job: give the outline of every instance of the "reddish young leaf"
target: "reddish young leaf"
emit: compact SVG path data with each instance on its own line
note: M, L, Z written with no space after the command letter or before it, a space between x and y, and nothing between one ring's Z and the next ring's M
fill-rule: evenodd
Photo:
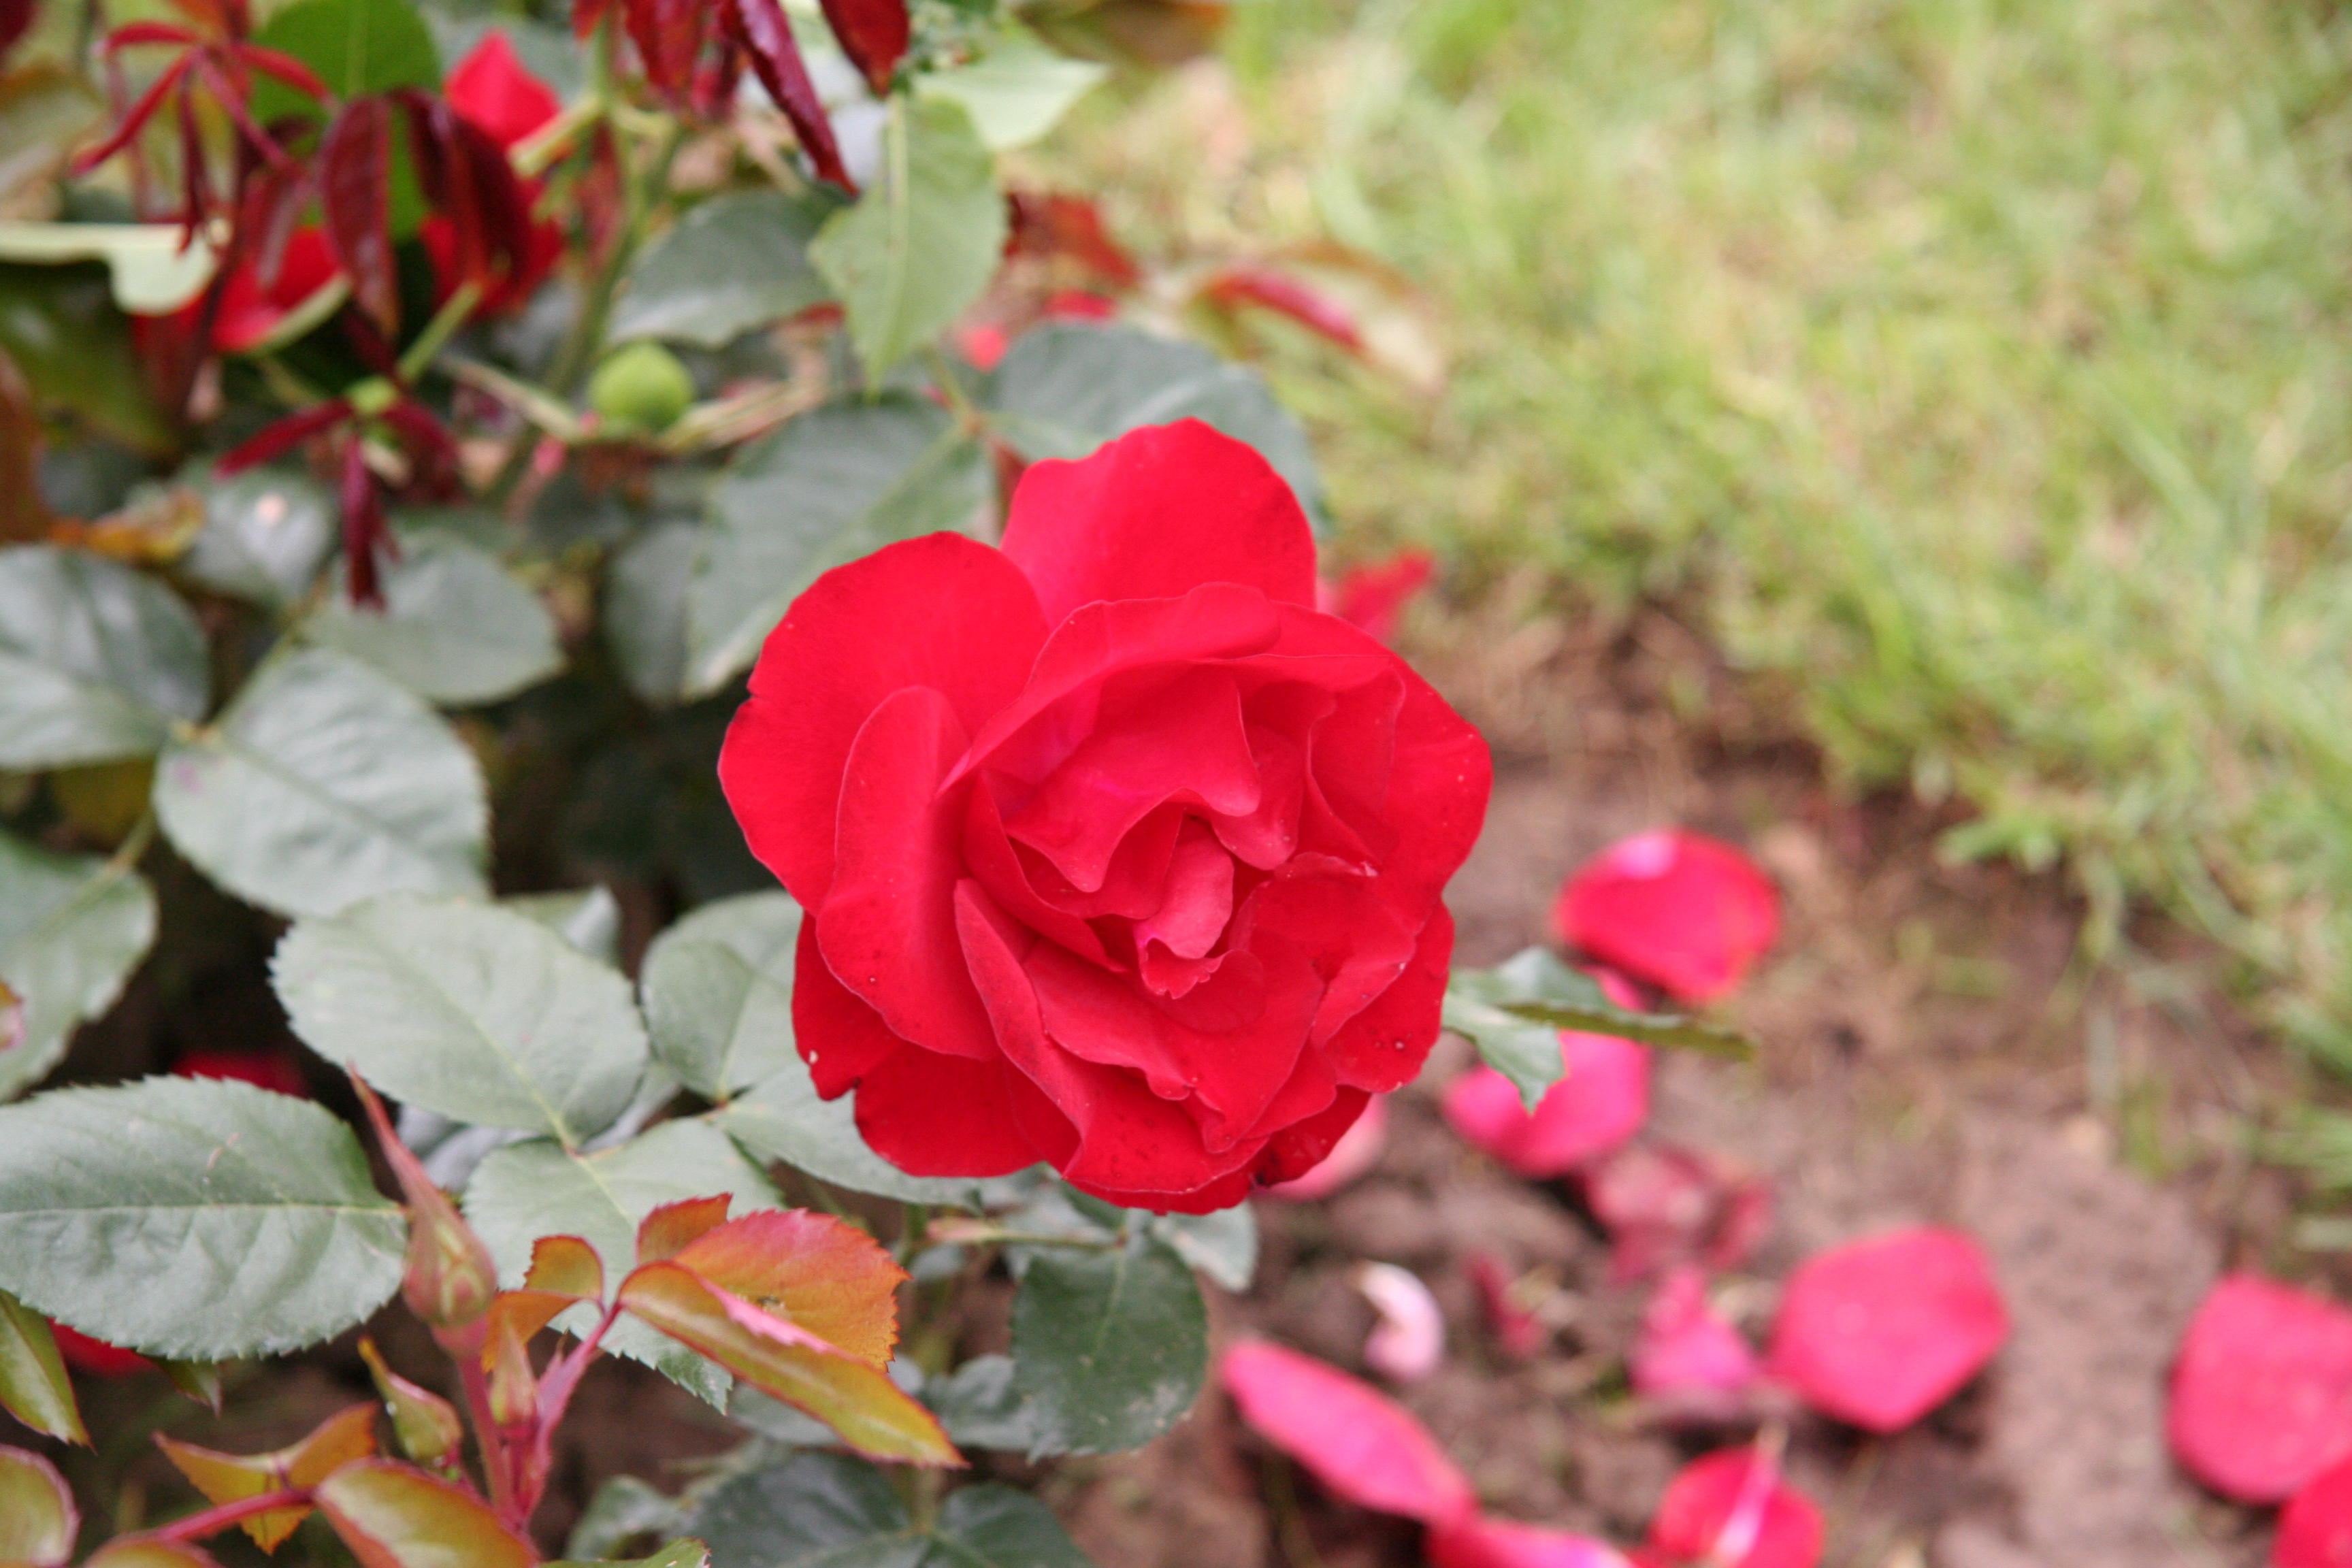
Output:
M601 1258L590 1244L575 1236L551 1236L540 1238L534 1243L531 1260L525 1277L526 1289L560 1294L576 1300L602 1301L604 1295L604 1276Z
M786 116L818 176L854 195L857 188L843 165L835 139L778 0L724 0L725 14L763 88Z
M234 45L234 52L245 64L322 103L333 96L326 83L303 61L276 49L244 42Z
M310 1090L298 1064L282 1048L250 1051L199 1048L184 1053L171 1069L173 1076L193 1079L241 1081L283 1095L308 1098Z
M505 32L495 29L488 32L450 71L442 89L446 100L457 113L490 136L500 148L511 150L561 114L562 104L554 92L523 67Z
M436 1466L453 1465L465 1439L464 1426L457 1410L446 1401L390 1371L372 1340L362 1337L358 1347L380 1394L402 1449L411 1459Z
M1431 1568L1627 1568L1627 1559L1607 1543L1589 1537L1479 1516L1473 1516L1448 1525L1433 1528L1426 1540L1426 1557Z
M671 1259L693 1242L725 1223L732 1199L725 1194L714 1196L688 1199L659 1206L649 1213L638 1227L636 1238L636 1260L639 1264Z
M1811 1568L1820 1560L1824 1536L1822 1516L1813 1502L1781 1480L1775 1459L1746 1447L1717 1451L1689 1463L1674 1478L1654 1517L1648 1537L1651 1549L1670 1562L1697 1568Z
M1766 1182L1698 1152L1676 1147L1634 1143L1623 1147L1581 1173L1586 1200L1612 1239L1612 1278L1619 1282L1653 1276L1677 1264L1697 1262L1717 1269L1731 1268L1747 1257L1769 1227L1770 1194Z
M399 316L398 282L388 226L392 118L391 103L383 97L363 97L348 101L326 131L319 153L320 194L327 237L343 269L351 277L353 301L388 339L397 334Z
M2252 1274L2225 1277L2207 1296L2189 1324L2173 1373L2168 1422L2171 1447L2185 1468L2213 1489L2243 1502L2272 1502L2286 1499L2324 1469L2352 1454L2352 1311L2326 1299Z
M829 1426L850 1447L871 1458L929 1467L961 1466L963 1462L930 1412L907 1396L876 1364L836 1348L809 1331L712 1284L679 1261L643 1265L623 1282L618 1300L633 1315L710 1359L770 1395L793 1405Z
M897 1338L896 1291L908 1277L881 1245L845 1221L803 1210L761 1210L736 1218L698 1237L676 1256L676 1261L719 1289L756 1304L879 1370L888 1364Z
M216 476L228 478L247 468L270 461L314 436L325 432L350 416L353 411L346 401L338 398L278 419L218 458L214 466Z
M1910 1425L1951 1396L1988 1363L2008 1336L2009 1318L1984 1251L1971 1237L1947 1229L1917 1228L1865 1239L1814 1256L1787 1281L1770 1337L1769 1371L1817 1410L1875 1433L1890 1433Z
M86 174L109 160L137 137L160 109L168 95L180 85L192 68L194 58L192 50L165 68L124 114L111 133L100 143L77 154L70 168L77 176Z
M60 1568L71 1555L80 1522L71 1492L56 1468L41 1456L13 1447L0 1446L0 1563L17 1568Z
M1088 197L1061 193L1014 191L1008 197L1012 211L1006 254L1068 263L1113 289L1129 289L1141 282L1142 270L1131 255L1110 237L1097 205Z
M1499 1258L1491 1252L1480 1251L1468 1258L1468 1268L1487 1321L1499 1346L1509 1355L1523 1360L1537 1354L1548 1337L1544 1324L1519 1298L1520 1285Z
M1237 306L1253 305L1282 314L1350 353L1361 353L1364 346L1361 333L1351 311L1339 301L1288 274L1269 268L1245 265L1220 268L1202 282L1197 292L1201 299L1229 310Z
M1296 1180L1263 1188L1263 1195L1298 1201L1319 1199L1339 1191L1370 1172L1377 1165L1385 1145L1387 1120L1384 1096L1374 1096L1321 1163Z
M217 1506L288 1489L313 1487L343 1464L375 1454L374 1405L354 1405L330 1418L298 1444L272 1452L249 1456L228 1455L157 1434L154 1439L168 1459L209 1502ZM310 1510L298 1507L275 1510L244 1519L240 1526L265 1551L272 1551L296 1530Z
M112 1378L155 1371L154 1363L143 1356L91 1337L59 1321L50 1325L59 1352L68 1365L88 1375Z
M1248 1425L1307 1469L1332 1494L1366 1508L1418 1520L1433 1526L1457 1523L1475 1511L1475 1499L1468 1481L1412 1415L1365 1384L1306 1355L1261 1341L1245 1341L1226 1351L1220 1364L1220 1378Z
M1757 1358L1737 1331L1715 1312L1707 1299L1706 1275L1687 1265L1669 1274L1650 1300L1630 1361L1631 1379L1634 1391L1676 1413L1698 1416L1726 1416L1738 1407L1738 1397L1753 1385L1759 1376Z
M1371 1263L1360 1266L1353 1275L1358 1289L1373 1306L1380 1319L1365 1346L1365 1363L1382 1375L1400 1383L1418 1380L1433 1372L1443 1360L1446 1342L1443 1314L1428 1288L1416 1275L1391 1264Z
M366 465L363 443L356 438L346 439L342 458L339 495L349 598L356 605L381 610L384 604L380 574L382 547L389 543L389 531L375 478Z
M315 1495L320 1511L364 1568L444 1568L463 1563L466 1568L535 1568L541 1560L528 1542L508 1527L484 1504L451 1485L393 1460L365 1459L344 1466L319 1484Z
M1548 1089L1533 1113L1525 1110L1517 1086L1491 1067L1476 1066L1447 1086L1442 1099L1443 1112L1458 1135L1522 1174L1543 1179L1569 1173L1621 1147L1637 1132L1648 1116L1652 1057L1644 1046L1617 1038L1572 1031L1560 1031L1563 1076ZM1597 976L1609 998L1622 1006L1638 1006L1639 996L1618 976L1602 970Z
M1319 607L1337 616L1383 643L1391 642L1403 607L1429 584L1434 574L1434 558L1426 551L1408 549L1399 552L1385 561L1361 563L1345 570L1337 581L1318 585Z
M647 81L659 92L675 100L683 97L691 85L694 66L701 47L707 10L694 0L623 0L622 17L638 53Z
M1680 829L1661 829L1622 840L1574 873L1564 886L1553 913L1556 930L1567 943L1691 1003L1713 1000L1733 990L1778 934L1778 898L1771 882L1744 854L1727 844Z
M2302 1487L2281 1513L2272 1557L2273 1568L2352 1568L2352 1459L2324 1470Z
M908 0L822 0L823 11L845 54L859 69L877 97L887 95L896 67L910 43L911 26Z

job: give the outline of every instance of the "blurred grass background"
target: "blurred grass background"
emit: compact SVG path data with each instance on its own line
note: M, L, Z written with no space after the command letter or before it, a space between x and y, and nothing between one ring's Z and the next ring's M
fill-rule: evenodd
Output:
M2090 900L2087 951L2098 957L2142 896L2225 943L2267 1021L2352 1068L2352 16L2305 0L1365 0L1240 5L1223 58L1095 114L1058 143L1127 234L1164 254L1330 236L1390 262L1430 293L1453 363L1448 388L1430 396L1299 345L1268 367L1313 427L1349 544L1427 543L1473 586L1533 563L1560 604L1606 608L1648 595L1691 610L1736 666L1778 677L1846 781L1958 795L1980 809L1945 848L2066 866Z

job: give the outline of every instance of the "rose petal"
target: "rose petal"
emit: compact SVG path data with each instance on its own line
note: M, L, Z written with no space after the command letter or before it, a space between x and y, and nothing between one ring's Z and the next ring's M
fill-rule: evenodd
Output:
M1475 1510L1475 1500L1468 1482L1414 1416L1377 1391L1318 1361L1265 1342L1246 1341L1227 1350L1220 1364L1220 1378L1251 1426L1312 1473L1332 1494L1360 1506L1438 1525L1456 1522Z
M908 1046L869 1071L859 1082L855 1107L859 1132L877 1153L911 1175L985 1177L1009 1174L1039 1162L1042 1156L1014 1114L1007 1080L1012 1073L1001 1061L975 1062ZM938 1113L942 1102L958 1108L952 1116Z
M1627 1559L1609 1544L1592 1538L1475 1515L1453 1524L1431 1529L1425 1544L1429 1568L1627 1568Z
M1271 599L1308 606L1315 603L1315 548L1309 525L1290 487L1254 449L1194 419L1134 430L1076 462L1039 461L1026 470L1010 505L1002 548L1028 574L1051 620L1096 601L1178 598L1203 583L1228 582L1257 588Z
M1675 1271L1662 1282L1647 1308L1631 1358L1631 1380L1635 1392L1676 1410L1695 1415L1723 1414L1738 1408L1735 1396L1752 1387L1759 1375L1757 1358L1735 1329L1715 1312L1707 1299L1706 1277L1696 1268L1685 1267Z
M1443 1314L1427 1287L1416 1275L1391 1264L1372 1263L1359 1267L1354 1277L1357 1288L1372 1305L1381 1319L1366 1343L1364 1360L1372 1369L1395 1382L1417 1381L1433 1372L1444 1359L1445 1338Z
M1498 1256L1482 1250L1468 1258L1469 1270L1489 1325L1503 1351L1518 1360L1531 1357L1542 1349L1549 1333L1541 1321L1519 1300L1518 1282Z
M1372 1097L1328 1155L1306 1173L1289 1182L1276 1184L1265 1189L1265 1195L1293 1201L1310 1201L1328 1196L1370 1173L1377 1165L1385 1146L1387 1119L1384 1098Z
M1384 644L1391 641L1403 607L1433 579L1435 559L1426 551L1407 548L1382 562L1362 563L1346 570L1332 586L1325 608Z
M866 1074L908 1042L890 1031L877 1012L841 984L823 959L814 919L804 917L798 934L792 1004L795 1043L821 1098L832 1100L852 1089Z
M504 31L490 30L447 75L443 93L455 111L490 135L503 148L512 149L561 113L562 105L554 93L523 67Z
M1585 1168L1580 1174L1586 1200L1612 1239L1611 1278L1618 1282L1651 1277L1676 1264L1698 1261L1720 1270L1738 1263L1769 1227L1769 1191L1761 1177L1742 1174L1720 1161L1680 1147L1631 1143Z
M171 1068L173 1077L242 1081L279 1094L307 1098L310 1089L299 1066L284 1050L269 1049L255 1050L193 1049L183 1054Z
M2186 1468L2214 1490L2245 1502L2283 1500L2323 1470L2352 1453L2352 1311L2322 1297L2250 1273L2222 1279L2206 1297L2189 1326L2172 1379L2167 1427L2173 1450Z
M1548 1089L1533 1113L1525 1110L1517 1087L1494 1068L1478 1066L1449 1084L1442 1098L1443 1111L1458 1134L1519 1173L1541 1179L1568 1173L1622 1146L1637 1132L1648 1115L1651 1060L1647 1048L1620 1038L1561 1030L1563 1077Z
M2283 1510L2273 1550L2273 1568L2352 1568L2352 1460L2326 1468L2303 1486Z
M1745 855L1727 844L1677 828L1644 833L1612 846L1569 878L1554 910L1555 927L1565 942L1690 1002L1705 1002L1729 993L1776 938L1779 903L1771 882Z
M2009 1319L1983 1249L1965 1233L1922 1227L1874 1237L1821 1253L1803 1264L1786 1284L1771 1335L1769 1372L1822 1413L1884 1435L1911 1425L1948 1398L1985 1366L2008 1336Z
M1746 1447L1717 1451L1689 1463L1672 1480L1650 1525L1649 1546L1670 1561L1714 1568L1811 1568L1820 1560L1824 1532L1821 1513L1811 1500L1780 1479L1776 1462Z
M824 574L797 599L768 638L751 677L751 695L731 722L718 766L722 788L755 856L782 879L805 909L821 909L832 883L836 816L850 749L859 731L887 697L910 686L940 691L967 731L976 731L1016 699L1045 639L1046 627L1027 581L1001 552L960 535L936 534L895 544Z
M155 1370L152 1363L147 1357L94 1338L58 1321L51 1324L53 1336L63 1360L75 1370L89 1375L114 1378Z

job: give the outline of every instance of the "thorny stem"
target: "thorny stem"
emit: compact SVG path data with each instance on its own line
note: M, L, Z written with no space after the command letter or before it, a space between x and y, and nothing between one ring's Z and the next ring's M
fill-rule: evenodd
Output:
M310 1506L312 1496L310 1489L288 1489L228 1502L158 1528L148 1538L175 1543L200 1540L251 1518L272 1511Z

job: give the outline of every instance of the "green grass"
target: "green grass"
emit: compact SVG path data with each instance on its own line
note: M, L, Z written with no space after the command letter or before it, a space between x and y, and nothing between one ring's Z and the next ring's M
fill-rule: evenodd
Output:
M1948 847L2067 867L2092 898L2094 948L2135 898L2151 898L2240 953L2268 1018L2352 1066L2352 17L2306 1L2031 0L1368 0L1363 5L1241 5L1228 68L1165 84L1063 142L1130 228L1168 249L1330 235L1381 257L1429 290L1454 360L1450 388L1433 400L1301 351L1274 356L1280 389L1315 425L1339 515L1363 538L1433 542L1470 582L1531 560L1576 604L1664 595L1694 606L1737 664L1779 676L1846 777L1958 794L1981 809Z

